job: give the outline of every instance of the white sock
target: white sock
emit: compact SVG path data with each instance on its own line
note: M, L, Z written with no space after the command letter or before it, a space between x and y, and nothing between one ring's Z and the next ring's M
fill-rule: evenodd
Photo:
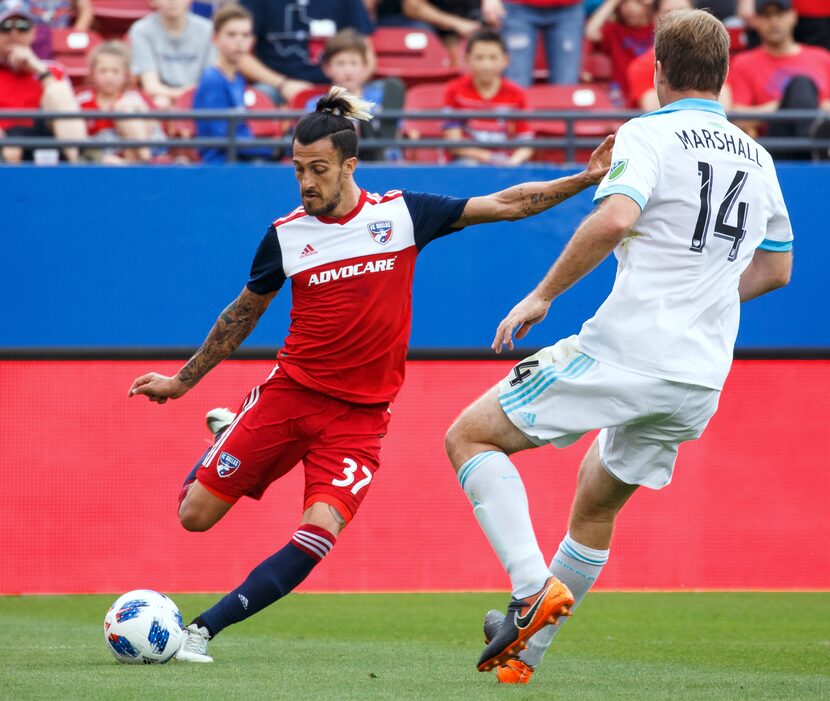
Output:
M490 451L478 454L466 462L458 472L458 480L474 507L474 514L500 561L510 577L513 596L519 598L525 597L539 590L550 574L538 545L530 519L526 492L519 473L506 455L500 452Z
M571 610L575 610L595 582L608 558L609 550L596 550L575 542L568 533L561 543L551 563L550 572L569 587L576 601ZM528 648L520 653L519 659L534 668L538 666L556 634L568 619L563 616L556 625L548 625L535 634L528 642Z

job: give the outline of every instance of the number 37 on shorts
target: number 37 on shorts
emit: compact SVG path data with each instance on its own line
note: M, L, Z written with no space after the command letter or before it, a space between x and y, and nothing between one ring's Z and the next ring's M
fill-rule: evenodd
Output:
M354 460L350 458L343 458L344 465L342 478L332 480L331 484L337 487L348 488L353 495L357 495L360 490L369 485L372 480L373 476L372 472L364 465L360 465L360 471L358 474L358 463Z

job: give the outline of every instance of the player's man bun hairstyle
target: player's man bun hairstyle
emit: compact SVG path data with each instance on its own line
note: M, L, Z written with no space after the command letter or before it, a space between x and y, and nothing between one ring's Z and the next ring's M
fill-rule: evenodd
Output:
M315 111L306 115L299 120L294 132L294 140L303 145L308 145L326 137L330 138L342 161L357 155L358 135L355 120L367 121L372 118L371 108L375 105L357 97L341 86L334 86L317 102Z
M720 21L704 10L678 10L669 12L662 17L656 29L654 47L656 60L662 64L664 78L674 91L694 90L704 92L720 93L728 72L730 39L727 31Z

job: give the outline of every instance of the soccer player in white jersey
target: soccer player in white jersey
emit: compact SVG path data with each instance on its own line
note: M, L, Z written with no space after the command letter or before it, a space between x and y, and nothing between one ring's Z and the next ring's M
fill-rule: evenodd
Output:
M411 290L416 256L428 242L472 224L520 219L543 211L598 182L608 170L613 136L602 142L584 172L549 182L525 183L487 196L464 199L394 190L382 196L363 191L354 181L358 140L353 119L369 119L368 105L338 87L317 103L316 111L302 118L294 131L293 160L303 205L269 226L256 254L246 287L221 315L198 351L173 378L150 373L136 379L128 392L160 403L180 397L243 342L285 281L291 279L293 306L289 334L273 371L263 383L253 389L234 418L188 476L180 495L179 519L186 530L209 530L243 496L259 499L270 484L302 461L305 469L305 493L301 524L287 545L256 567L242 584L192 621L178 660L211 663L206 642L229 625L244 620L294 590L333 547L340 532L354 516L378 469L381 440L387 430L389 407L403 381L411 313Z
M490 611L484 625L489 642L479 660L479 671L496 668L500 682L527 682L561 624L589 590L607 560L615 517L639 485L658 489L670 483L679 444L699 437L717 408L720 392L729 370L739 322L739 304L787 284L791 273L791 227L772 159L766 151L728 121L717 99L728 70L729 36L720 22L704 11L678 10L665 15L655 33L655 82L661 109L626 123L617 134L611 168L595 194L599 206L580 226L545 278L500 323L492 346L496 352L518 340L547 315L551 302L614 251L619 267L611 294L577 335L564 339L517 364L508 376L465 410L446 435L447 452L479 523L512 581L512 597L506 616ZM550 443L564 448L592 429L602 429L581 463L568 531L548 566L534 536L524 486L508 455Z

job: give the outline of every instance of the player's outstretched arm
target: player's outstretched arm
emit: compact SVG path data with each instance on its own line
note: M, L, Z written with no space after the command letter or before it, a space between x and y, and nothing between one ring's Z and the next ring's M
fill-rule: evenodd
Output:
M740 301L744 302L760 296L766 293L785 286L789 283L792 270L792 251L772 251L757 249L749 265L740 277L739 288Z
M179 398L195 385L214 367L236 350L250 333L276 294L276 291L265 295L254 294L246 287L234 301L222 312L203 343L199 349L173 378L154 373L149 373L135 379L127 396L145 395L152 401L162 404L169 399Z
M621 241L640 216L640 208L636 202L625 195L613 194L603 200L599 207L582 222L561 254L543 279L531 293L515 306L499 325L492 345L493 351L500 353L504 345L513 350L513 340L523 338L533 325L544 319L552 301L601 263Z
M453 225L458 228L470 225L503 221L514 221L541 213L591 186L599 183L609 170L614 137L613 135L606 138L598 148L593 152L585 170L577 174L545 182L531 182L523 183L493 194L469 199L460 219Z

